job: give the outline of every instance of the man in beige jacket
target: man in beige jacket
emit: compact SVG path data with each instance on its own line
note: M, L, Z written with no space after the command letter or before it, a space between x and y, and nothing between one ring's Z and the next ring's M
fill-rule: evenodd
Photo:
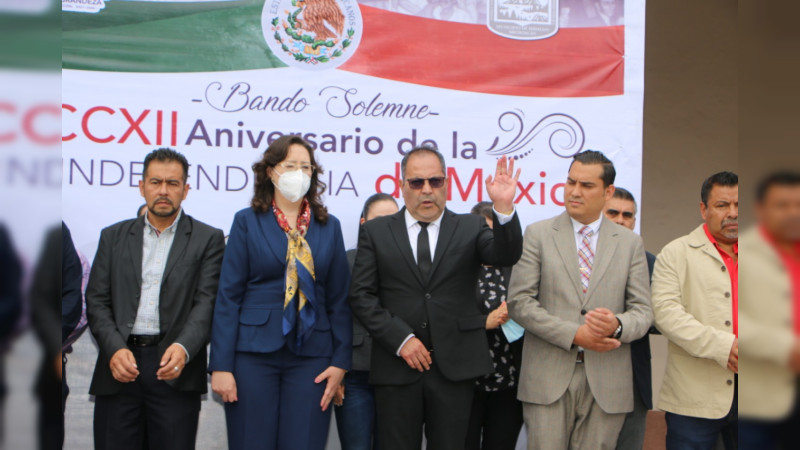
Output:
M508 299L509 316L525 329L518 399L523 402L523 415L527 430L527 450L613 450L627 413L633 410L633 377L629 343L645 335L653 321L649 296L648 269L642 239L630 230L604 218L603 208L614 192L615 168L601 152L588 150L574 156L568 173L564 191L565 211L561 215L529 225L525 231L522 257L512 270Z
M669 341L667 367L657 406L667 412L667 450L688 449L712 449L721 433L727 449L736 448L737 436L737 404L738 342L737 336L738 254L738 176L730 172L722 172L711 176L702 184L700 210L705 223L690 233L668 244L657 257L652 282L652 298L656 326Z
M741 337L747 351L741 362L744 375L739 405L742 418L739 425L741 447L768 450L778 448L796 448L798 440L797 433L800 417L796 386L800 369L800 273L800 172L777 172L766 177L759 184L756 195L758 226L742 235L741 245L747 255L746 263L741 272L742 281L740 321L742 332Z

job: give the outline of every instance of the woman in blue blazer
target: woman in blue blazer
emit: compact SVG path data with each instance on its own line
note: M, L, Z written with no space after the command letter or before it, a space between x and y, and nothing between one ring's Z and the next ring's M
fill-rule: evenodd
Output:
M351 364L352 326L351 314L347 301L350 278L340 223L319 201L326 185L317 178L322 171L315 164L312 148L298 136L285 136L272 143L253 167L255 178L255 193L250 206L235 215L224 257L212 328L209 370L212 375L212 390L221 396L225 404L229 449L324 449L330 420L330 401Z

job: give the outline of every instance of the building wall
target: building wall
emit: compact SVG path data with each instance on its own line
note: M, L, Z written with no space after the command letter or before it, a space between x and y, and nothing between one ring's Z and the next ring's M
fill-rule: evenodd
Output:
M724 170L738 171L738 69L737 2L728 0L697 1L682 0L675 2L651 1L647 3L646 23L644 129L643 134L643 176L641 230L647 249L656 255L665 244L690 231L700 223L699 194L702 181L711 174ZM660 336L652 336L654 395L658 395L666 361L666 340Z

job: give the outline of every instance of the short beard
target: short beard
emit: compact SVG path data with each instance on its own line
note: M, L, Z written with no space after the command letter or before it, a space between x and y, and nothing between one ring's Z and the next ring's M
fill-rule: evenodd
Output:
M179 209L173 206L168 212L160 212L156 211L154 207L149 207L148 205L148 211L153 214L153 215L158 217L165 218L173 216L178 210Z

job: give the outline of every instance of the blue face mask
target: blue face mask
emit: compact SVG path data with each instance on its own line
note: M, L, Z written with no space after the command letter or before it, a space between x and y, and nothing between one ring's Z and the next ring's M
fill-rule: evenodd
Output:
M512 320L509 320L501 326L501 328L506 338L509 343L513 342L519 339L524 335L525 329L521 326Z

